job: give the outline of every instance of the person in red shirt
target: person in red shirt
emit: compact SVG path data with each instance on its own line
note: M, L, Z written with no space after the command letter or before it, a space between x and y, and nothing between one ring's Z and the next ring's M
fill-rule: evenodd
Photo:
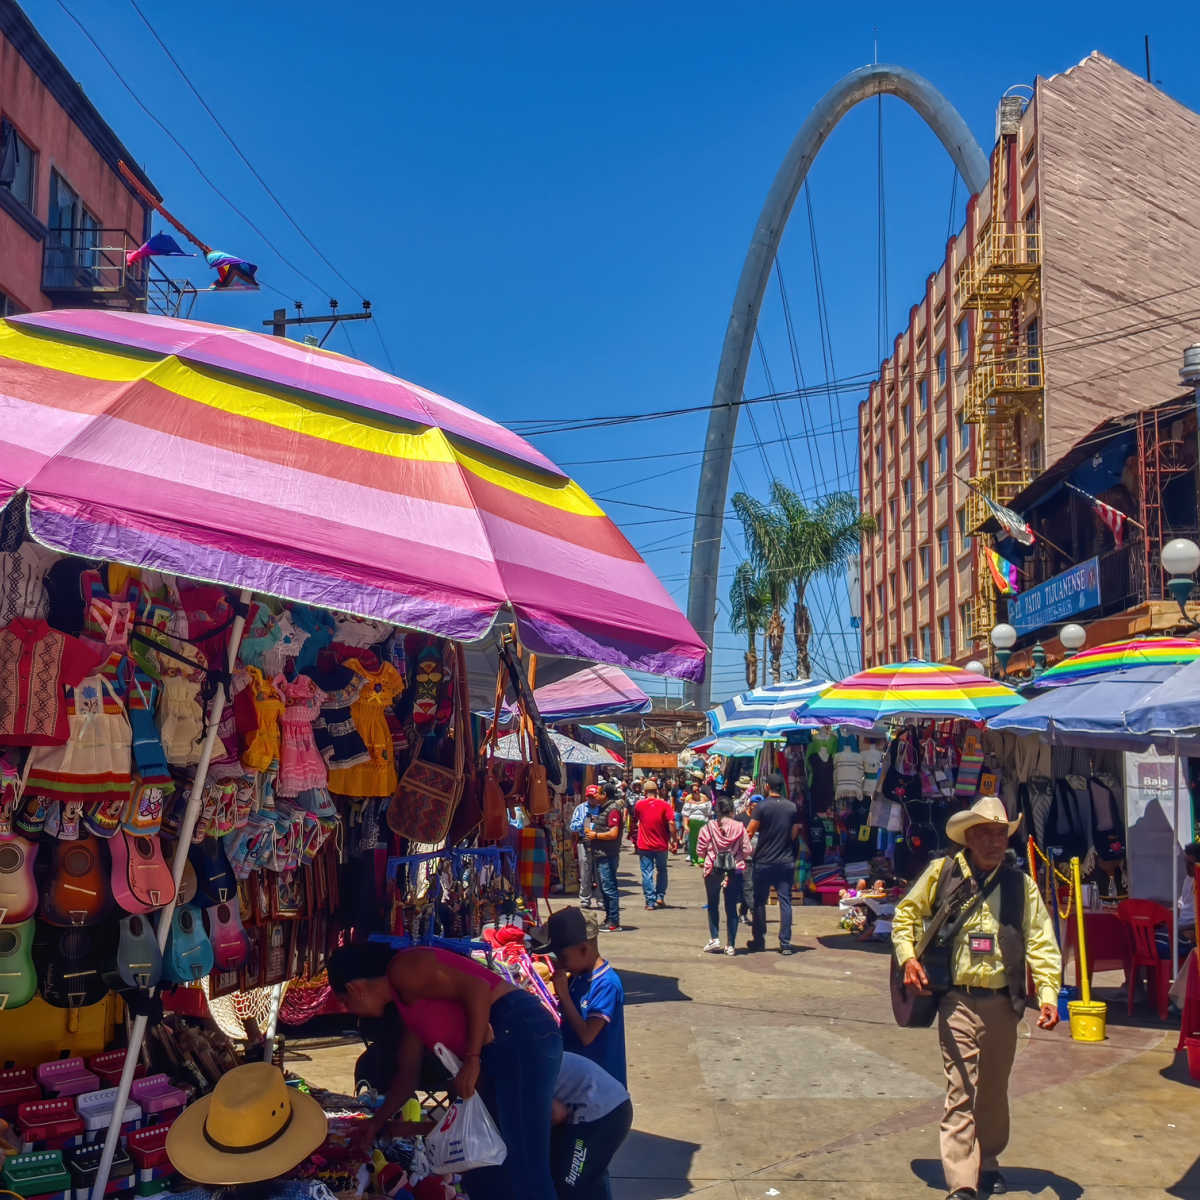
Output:
M643 795L634 808L630 835L640 859L642 883L646 910L665 908L668 871L668 852L675 853L678 847L673 806L659 795L657 782L651 777L643 781Z

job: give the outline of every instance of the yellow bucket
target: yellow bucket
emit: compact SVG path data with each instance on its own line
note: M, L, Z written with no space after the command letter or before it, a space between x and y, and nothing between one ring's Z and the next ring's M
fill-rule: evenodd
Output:
M1105 1002L1075 1000L1068 1003L1071 1034L1073 1039L1082 1042L1103 1042L1106 1037L1106 1015L1107 1007Z

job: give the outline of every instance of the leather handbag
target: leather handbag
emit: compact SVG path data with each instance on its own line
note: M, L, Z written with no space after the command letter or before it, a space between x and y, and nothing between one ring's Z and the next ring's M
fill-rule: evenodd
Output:
M485 842L496 842L506 838L509 828L507 805L499 777L499 767L494 753L499 730L499 720L504 701L503 676L498 673L495 706L493 719L481 750L483 782L482 795L482 817L481 840Z

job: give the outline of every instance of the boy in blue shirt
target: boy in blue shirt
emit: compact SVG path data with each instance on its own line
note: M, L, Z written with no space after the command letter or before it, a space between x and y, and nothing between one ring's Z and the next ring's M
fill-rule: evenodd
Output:
M627 1074L623 1009L624 999L623 988L619 975L598 951L598 921L574 906L556 911L545 924L530 934L531 949L536 953L552 953L559 964L551 981L560 1005L564 1049L589 1059L602 1067L622 1085L627 1085Z

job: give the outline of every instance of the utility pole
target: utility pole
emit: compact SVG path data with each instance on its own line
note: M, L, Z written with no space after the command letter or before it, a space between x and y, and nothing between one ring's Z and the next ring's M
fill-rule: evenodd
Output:
M302 302L295 302L297 316L288 317L286 308L278 308L274 310L272 318L262 323L264 327L270 327L273 335L279 337L287 337L287 326L298 325L327 324L328 327L317 344L323 346L329 335L339 322L347 321L373 319L370 300L362 300L362 312L338 313L338 300L331 299L328 303L332 312L317 316L304 316Z

